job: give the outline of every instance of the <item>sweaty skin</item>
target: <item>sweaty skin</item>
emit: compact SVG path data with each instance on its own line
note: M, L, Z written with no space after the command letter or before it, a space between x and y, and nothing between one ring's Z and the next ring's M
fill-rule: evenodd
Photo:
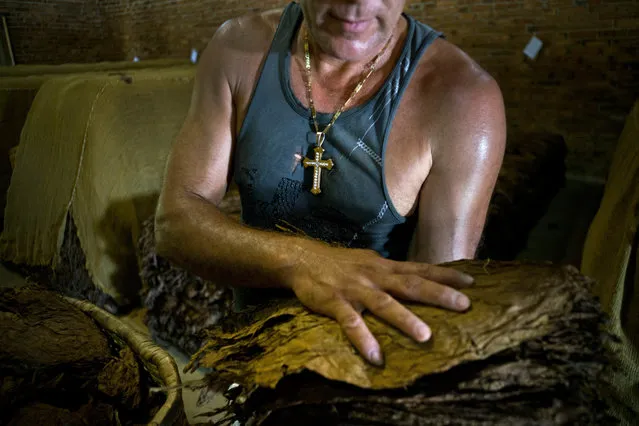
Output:
M290 288L307 308L335 319L362 356L380 366L384 359L377 341L367 328L360 313L365 309L419 341L429 340L432 331L398 300L416 301L458 311L467 310L471 301L459 290L473 283L472 277L434 264L465 258L473 258L481 236L489 204L503 156L506 136L503 100L497 83L461 50L443 39L436 40L426 51L401 100L388 141L384 171L390 198L401 215L417 215L417 223L409 251L409 262L386 260L371 250L336 248L313 240L250 228L230 220L217 207L226 191L231 176L230 166L234 145L245 116L251 96L282 11L278 10L230 20L219 28L200 59L189 113L170 153L156 217L157 253L205 278L250 287ZM405 0L301 0L301 4L310 36L314 102L318 111L333 113L345 100L369 63L391 36L390 45L378 63L377 70L350 104L351 108L367 101L382 85L400 55L407 32L407 22L401 15ZM304 83L303 38L297 34L291 58L291 88L298 99L308 107Z

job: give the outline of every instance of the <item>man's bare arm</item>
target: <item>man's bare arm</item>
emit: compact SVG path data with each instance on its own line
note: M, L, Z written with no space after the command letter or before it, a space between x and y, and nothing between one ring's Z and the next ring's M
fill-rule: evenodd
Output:
M377 364L383 362L379 345L360 316L364 308L419 341L429 339L431 332L425 323L395 299L413 300L455 310L465 310L468 305L467 298L457 290L472 283L471 277L453 270L419 263L399 262L384 259L371 250L335 248L317 241L249 228L226 217L217 207L224 195L228 181L236 126L234 90L237 76L242 77L242 52L235 51L237 37L242 37L255 26L237 25L231 23L218 32L203 55L197 75L192 104L184 125L170 153L156 217L157 253L205 278L240 286L290 288L302 303L310 309L335 319L358 350L370 361Z
M280 286L284 284L277 277L295 262L295 250L282 250L279 234L250 230L228 219L217 207L225 194L230 176L230 165L236 128L234 99L232 93L239 75L232 75L238 57L242 56L242 42L234 38L244 24L236 19L225 24L218 30L202 55L197 71L190 109L169 156L156 216L157 252L203 277L227 280L237 285L260 286Z
M446 124L439 135L433 149L433 167L421 190L418 208L418 223L409 254L410 260L436 264L461 259L474 258L482 234L491 197L503 159L506 137L505 115L502 97L497 82L482 72L468 70L469 77L460 76L469 83L457 85L441 109L446 119Z

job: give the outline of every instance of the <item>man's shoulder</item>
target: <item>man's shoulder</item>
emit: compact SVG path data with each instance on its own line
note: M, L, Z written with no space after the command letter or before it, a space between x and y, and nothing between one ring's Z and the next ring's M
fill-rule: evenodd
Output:
M455 101L457 97L471 95L494 95L499 88L494 78L462 49L445 39L439 39L434 42L432 51L423 61L424 69L431 71L424 75L422 89L432 90L434 85L442 91L440 101Z
M260 51L261 47L269 46L279 23L283 10L280 8L241 16L227 20L217 29L213 37L212 42L220 45L228 49L247 53Z
M216 31L202 54L199 66L199 74L206 78L212 75L217 75L224 79L231 87L234 93L243 88L252 87L258 69L268 51L282 14L283 9L278 9L237 17L224 22Z
M438 132L447 147L456 150L463 147L450 142L453 134L472 132L479 129L488 130L502 128L504 124L504 111L503 98L497 81L463 50L447 40L439 39L433 45L433 49L428 57L424 58L422 78L419 85L422 97L426 99L430 99L437 104L438 124ZM455 139L462 144L473 143L472 138L461 137Z

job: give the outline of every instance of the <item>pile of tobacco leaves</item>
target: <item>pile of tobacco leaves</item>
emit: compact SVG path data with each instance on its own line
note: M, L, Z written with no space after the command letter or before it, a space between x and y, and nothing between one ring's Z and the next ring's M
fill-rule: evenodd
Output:
M34 287L0 290L0 424L16 425L130 425L148 422L162 405L165 398L162 393L151 393L152 379L130 348L115 341L86 314L55 293Z
M294 300L275 299L260 309L231 316L219 326L207 329L207 342L192 359L189 368L206 367L212 369L206 380L204 392L226 392L230 404L214 412L222 418L216 424L273 425L602 425L618 423L607 412L605 389L610 362L603 346L604 339L613 338L601 330L605 319L590 289L592 282L572 267L541 263L462 261L448 265L475 275L476 285L465 291L472 300L472 309L461 314L421 305L408 305L433 329L433 337L425 344L417 343L375 318L365 316L367 323L385 353L385 366L380 368L366 363L354 350L334 321L310 312Z

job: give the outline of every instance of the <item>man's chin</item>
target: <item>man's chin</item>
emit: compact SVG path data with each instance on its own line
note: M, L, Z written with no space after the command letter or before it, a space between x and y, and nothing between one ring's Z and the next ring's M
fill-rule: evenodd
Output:
M364 60L373 55L377 54L379 49L370 49L370 37L362 37L360 34L359 37L352 37L351 34L345 34L343 35L329 35L325 38L326 42L325 47L323 46L325 53L326 53L338 59L350 62Z

